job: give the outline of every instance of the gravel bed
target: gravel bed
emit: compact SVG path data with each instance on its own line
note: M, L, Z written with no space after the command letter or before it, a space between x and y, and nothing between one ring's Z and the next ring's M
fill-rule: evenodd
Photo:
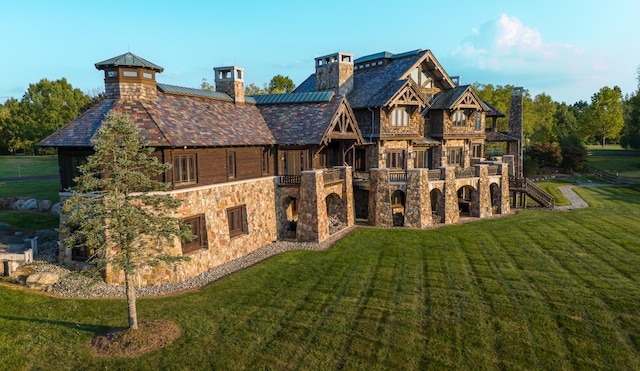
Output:
M202 287L216 280L232 273L248 267L268 258L283 252L298 250L324 250L332 246L335 241L352 231L356 227L350 227L335 234L322 243L279 241L273 243L240 258L230 261L185 281L177 283L169 283L135 289L139 297L165 295ZM90 276L86 273L70 271L56 263L57 251L54 255L53 250L57 250L56 242L42 246L41 253L37 255L32 266L36 272L48 272L60 274L60 281L44 290L57 296L80 298L102 298L125 297L125 285L107 285L101 279Z

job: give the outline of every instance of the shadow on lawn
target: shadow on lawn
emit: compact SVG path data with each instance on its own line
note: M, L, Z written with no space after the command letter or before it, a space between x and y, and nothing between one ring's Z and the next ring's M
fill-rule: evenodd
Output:
M90 332L96 335L102 334L110 330L120 330L125 328L115 328L108 326L101 325L87 324L72 322L68 322L55 320L20 317L10 316L4 315L0 315L0 319L3 319L11 321L21 321L29 323L36 323L53 325L66 327L70 329L80 330Z

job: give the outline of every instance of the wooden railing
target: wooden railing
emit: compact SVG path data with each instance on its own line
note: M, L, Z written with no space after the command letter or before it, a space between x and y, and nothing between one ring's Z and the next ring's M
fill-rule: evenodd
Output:
M337 169L325 169L323 172L324 183L330 183L334 182L342 180L341 179L341 170Z
M389 181L407 181L407 173L404 171L390 171L389 174Z
M437 169L433 170L428 170L428 179L431 180L441 180L441 170Z
M368 171L354 171L353 174L353 179L356 180L360 180L369 181L370 177L370 176Z
M476 168L474 167L470 167L468 168L460 169L456 169L456 178L469 178L476 177Z
M301 182L301 175L282 175L278 176L278 184L280 184L299 185Z
M583 166L584 170L598 177L610 182L621 184L640 184L640 179L629 178L625 177L621 177L621 176L597 169L589 165L585 164Z
M554 197L550 195L538 186L532 181L526 178L522 178L516 179L513 175L509 175L510 184L510 188L519 189L525 192L530 198L534 200L539 204L544 207L552 207L555 205L555 201Z

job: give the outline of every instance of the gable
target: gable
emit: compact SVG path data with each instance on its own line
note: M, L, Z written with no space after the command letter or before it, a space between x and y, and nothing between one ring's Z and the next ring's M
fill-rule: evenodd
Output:
M408 80L401 89L397 91L394 95L385 105L391 108L394 108L401 105L404 106L417 106L421 110L428 107L428 101L426 97L422 94L417 86L410 80Z
M474 91L469 87L460 96L452 105L451 109L465 109L467 108L485 111L485 106Z
M341 103L323 137L322 144L326 144L334 139L349 139L356 140L356 144L362 144L363 140L362 136L352 111L345 100Z

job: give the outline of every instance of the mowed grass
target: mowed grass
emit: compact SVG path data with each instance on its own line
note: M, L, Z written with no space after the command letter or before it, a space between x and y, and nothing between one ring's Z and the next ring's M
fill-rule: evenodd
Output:
M47 199L55 202L59 201L60 183L59 179L40 179L36 180L30 179L8 180L1 180L4 178L21 178L34 176L53 175L58 175L58 161L57 156L0 156L0 198L5 197L31 197L41 199Z
M359 229L323 252L299 251L280 255L212 283L199 291L171 297L139 299L138 308L140 320L169 319L182 327L182 337L163 350L132 359L94 358L87 344L91 337L110 328L127 325L125 300L82 300L60 299L0 286L0 366L9 369L310 369L640 369L640 238L636 232L640 221L640 188L593 187L576 189L592 207L569 211L523 211L514 216L424 231L401 229Z
M625 150L617 146L608 146L604 148L590 147L588 151L592 154L587 159L588 164L600 170L606 171L613 174L619 174L620 176L632 178L640 178L640 150Z
M58 161L57 156L0 156L0 178L7 178L33 176L44 175L53 175L58 174Z

